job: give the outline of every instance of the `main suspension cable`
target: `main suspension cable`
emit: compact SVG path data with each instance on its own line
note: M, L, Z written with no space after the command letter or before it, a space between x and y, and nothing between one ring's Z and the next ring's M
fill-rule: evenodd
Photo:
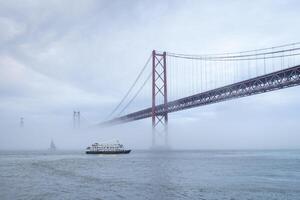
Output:
M171 56L172 55L179 57L183 56L196 57L210 57L214 56L229 55L240 54L253 52L269 50L271 49L271 50L285 47L292 46L294 49L295 45L300 45L300 42L294 42L296 43L292 43L276 46L266 48L262 48L258 49L250 50L235 52L215 53L217 54L185 54L175 53L167 52L167 54Z
M151 58L151 55L150 55L142 69L133 83L127 92L124 96L119 103L107 117L108 120L119 108L123 103L125 100L129 95L135 86L145 70L147 66L148 65Z
M139 89L131 99L126 105L118 114L119 117L129 106L139 94L146 84L147 82L150 78L152 74L151 72L143 83L142 85Z
M263 57L253 57L255 58L251 57L256 55L252 55L247 58L238 58L222 57L197 57L183 56L167 55L169 56L179 58L188 59L192 60L193 59L200 60L217 61L233 61L250 60L257 60L268 59L275 58L288 57L300 55L300 53L296 53L287 55L289 54L275 56L271 56L265 57L266 54L260 54L265 56ZM287 50L285 51L279 51L282 52L290 51L292 50ZM237 57L244 57L242 56L234 56ZM298 50L297 48L296 50ZM267 54L269 54L268 52ZM273 54L272 52L271 54ZM300 48L299 49L300 51Z

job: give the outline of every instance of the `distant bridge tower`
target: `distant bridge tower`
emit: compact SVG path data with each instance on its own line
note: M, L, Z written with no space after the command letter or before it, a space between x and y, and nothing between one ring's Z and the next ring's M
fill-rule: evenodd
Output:
M22 116L20 119L20 126L21 128L24 127L24 118Z
M166 51L160 54L153 50L152 53L152 148L168 148L168 114L167 109L168 109L167 105L168 101L167 96L167 82L166 59ZM161 114L157 114L157 110L156 106L163 103L163 108L164 112ZM162 98L163 102L159 102Z
M80 111L74 111L73 114L73 128L80 128Z

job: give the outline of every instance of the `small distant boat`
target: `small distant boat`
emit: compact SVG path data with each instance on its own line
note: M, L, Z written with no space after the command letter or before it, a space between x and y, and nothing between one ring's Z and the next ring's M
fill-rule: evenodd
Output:
M90 146L86 148L86 154L127 154L131 152L131 150L125 149L123 145L119 143L118 139L115 143L106 143L98 144L100 143L95 143Z
M52 139L51 141L49 150L51 151L55 151L56 149L56 147Z

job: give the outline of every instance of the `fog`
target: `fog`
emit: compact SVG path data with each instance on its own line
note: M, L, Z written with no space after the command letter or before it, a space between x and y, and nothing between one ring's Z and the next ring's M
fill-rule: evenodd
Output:
M47 149L52 138L59 149L82 149L94 142L114 139L118 139L128 147L135 149L148 149L151 144L151 120L147 119L103 129L93 125L107 119L108 115L119 102L130 86L153 49L164 51L195 54L229 52L268 47L289 43L299 42L300 29L298 25L300 17L298 1L276 1L272 0L260 1L124 1L94 1L90 0L80 1L34 1L0 0L0 149ZM171 147L175 149L241 149L300 148L299 110L300 106L300 87L287 89L174 113L169 115L169 131ZM80 110L82 116L80 129L73 129L73 110ZM24 127L20 128L20 117L24 117ZM150 107L147 100L144 107Z

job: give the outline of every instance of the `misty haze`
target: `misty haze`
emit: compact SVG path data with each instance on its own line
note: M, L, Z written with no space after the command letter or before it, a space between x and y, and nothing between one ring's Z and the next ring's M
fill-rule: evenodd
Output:
M299 2L295 0L279 1L217 1L193 0L187 1L87 0L83 1L57 0L40 1L36 0L0 0L0 199L204 199L299 199L300 193L300 53Z

